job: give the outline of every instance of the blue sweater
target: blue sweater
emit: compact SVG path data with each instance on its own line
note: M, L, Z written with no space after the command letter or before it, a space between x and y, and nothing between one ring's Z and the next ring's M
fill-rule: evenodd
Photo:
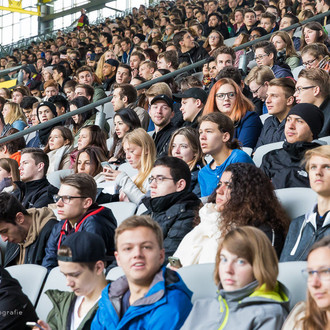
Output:
M201 197L209 196L214 190L217 186L220 179L223 173L227 166L233 163L250 163L254 164L250 156L243 151L239 149L234 149L229 157L219 166L218 166L213 170L210 166L214 161L214 159L211 163L204 167L199 171L198 180L200 185L201 191Z

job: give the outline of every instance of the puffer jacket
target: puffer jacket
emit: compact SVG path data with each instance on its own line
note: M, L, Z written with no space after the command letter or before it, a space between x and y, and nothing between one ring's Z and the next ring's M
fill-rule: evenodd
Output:
M45 255L45 248L50 235L53 228L58 222L53 212L45 207L40 209L27 209L28 214L32 217L32 222L27 234L25 242L22 242L22 244L18 244L10 242L7 243L5 255L4 267L6 267L17 264L19 259L23 259L24 254L24 264L41 264L43 259ZM21 255L21 258L18 257Z
M289 143L285 141L282 149L274 150L269 152L264 156L260 167L271 180L275 188L278 189L292 187L308 187L310 186L307 172L305 170L301 164L303 158L306 151L320 146L321 145L318 141L310 142L303 142Z
M173 255L184 236L193 229L193 221L197 212L201 202L195 194L184 191L182 192L177 192L160 197L153 198L145 197L142 201L148 209L144 214L148 214L159 224L162 229L163 233L165 253L165 262L167 262L168 257Z
M91 232L100 235L104 240L108 256L114 256L114 234L117 224L115 217L110 209L93 204L72 229L68 220L63 220L54 226L46 246L46 254L41 265L50 270L57 266L57 251L60 245L64 242L66 237L74 232L85 231Z
M259 282L255 281L242 288L234 291L227 291L221 290L218 299L214 298L201 299L196 301L190 314L185 323L181 329L184 330L188 329L201 330L207 329L211 330L215 329L231 330L235 329L244 330L256 329L261 330L279 330L284 322L289 310L289 304L288 291L282 284L278 282L274 291L265 291L265 284L258 289L257 288Z
M99 308L92 323L91 330L117 330L121 329L126 330L135 330L139 329L152 330L159 329L174 330L179 329L187 317L192 307L191 300L192 293L186 286L179 275L175 272L163 266L155 276L146 295L134 302L121 317L122 299L124 295L129 289L127 280L125 276L108 285L102 292L102 296L99 302Z
M186 62L189 65L197 62L209 57L209 55L207 51L202 47L198 46L195 46L190 50L184 53L183 54L180 50L178 56L179 64ZM198 68L196 68L195 71L194 70L191 72L201 71L202 67Z
M53 309L49 313L47 317L47 322L51 329L71 330L71 317L74 307L77 296L72 292L56 290L47 290L45 293L51 301L53 305ZM93 319L96 313L98 306L97 302L88 312L85 316L76 330L89 330Z
M281 262L294 261L303 261L307 260L307 256L310 249L313 244L317 241L330 234L330 212L328 212L323 222L323 226L318 229L316 224L317 208L316 204L313 209L305 215L299 217L295 219L291 222L284 246L281 256L280 260Z

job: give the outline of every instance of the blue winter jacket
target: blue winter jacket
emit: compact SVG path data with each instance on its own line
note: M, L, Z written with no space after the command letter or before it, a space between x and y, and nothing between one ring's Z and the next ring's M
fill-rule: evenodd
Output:
M275 76L275 78L282 78L289 77L293 77L292 73L290 69L283 66L275 65L271 68Z
M168 330L180 329L192 308L191 298L192 292L190 291L177 273L163 266L155 276L147 294L133 303L127 310L121 319L121 303L123 295L128 291L128 283L126 277L123 276L105 288L99 301L99 307L91 326L91 330L130 329L134 330L143 329L157 330L164 329Z
M247 147L254 148L257 142L261 132L263 126L261 121L257 113L253 111L248 111L245 115L239 122L235 123L235 127L234 138L238 139L241 142L243 147Z
M104 240L106 247L108 256L113 256L114 252L114 235L117 224L115 217L110 209L93 204L77 223L74 229L70 229L68 224L65 222L68 220L63 220L54 226L50 236L45 250L46 254L41 265L50 270L58 265L57 260L57 251L59 246L64 242L67 236L77 231L88 231L100 235Z

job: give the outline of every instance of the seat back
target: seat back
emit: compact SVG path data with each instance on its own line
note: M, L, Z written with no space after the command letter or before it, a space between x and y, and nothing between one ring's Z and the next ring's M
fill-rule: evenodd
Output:
M27 296L35 307L36 302L45 279L47 274L47 269L43 266L32 264L21 264L23 265L18 265L7 267L6 269L12 277L16 279L20 284L22 288L23 293L27 295Z
M136 204L131 202L111 202L113 203L108 203L102 204L100 205L109 208L113 213L117 221L117 226L118 226L126 219L131 216L135 214L136 208Z
M264 155L273 150L280 149L282 148L284 141L280 141L280 142L271 143L269 144L263 145L256 149L255 154L254 152L253 160L256 166L259 167L261 166L262 160L264 156Z
M250 156L251 156L253 149L249 147L242 147L242 150Z
M54 187L60 188L61 182L59 181L63 178L64 178L69 175L73 174L74 171L71 169L63 169L61 170L55 171L51 173L47 174L47 179L51 185L56 186Z
M263 125L265 121L265 120L272 115L268 114L270 113L266 113L264 114L259 116L259 117L261 121Z
M282 283L289 289L290 295L290 310L300 301L306 300L307 285L305 280L302 275L301 271L307 267L307 261L296 261L294 262L283 262L279 263L279 271L278 280Z
M318 140L326 142L327 145L330 145L330 136L326 136L324 137L318 138Z
M317 202L317 194L310 188L296 187L291 188L287 188L279 189L275 190L276 195L282 205L291 219L293 220L299 216L303 215L312 209L313 205Z
M52 304L50 300L45 293L47 290L51 289L55 289L63 291L70 291L69 287L67 287L66 283L66 279L64 275L60 272L59 267L57 267L52 269L47 278L41 294L36 307L36 311L39 318L39 319L46 320L48 314L52 308Z
M293 69L292 72L293 77L296 81L298 78L298 76L301 70L305 68L304 67L302 64L301 66L299 66Z
M115 267L111 269L110 270L107 275L106 278L107 280L114 281L118 279L120 277L124 275L124 272L122 268L120 267Z
M193 292L192 301L193 302L198 299L210 297L216 297L217 288L214 282L213 277L213 272L215 267L215 263L206 263L204 264L196 264L178 269L177 273L178 272L189 289Z

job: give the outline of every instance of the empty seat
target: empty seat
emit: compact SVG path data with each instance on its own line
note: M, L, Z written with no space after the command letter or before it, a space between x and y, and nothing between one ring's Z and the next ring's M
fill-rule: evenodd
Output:
M52 304L50 300L45 293L47 290L51 289L55 289L63 291L70 291L69 287L67 287L66 282L67 284L65 276L61 273L59 267L57 267L52 269L47 278L41 294L36 307L36 311L39 318L43 320L46 320L48 314L52 308ZM32 276L29 280L31 281Z
M109 208L113 213L117 221L117 226L118 226L126 219L131 216L135 214L136 209L136 205L135 203L127 202L111 202L113 203L108 203L102 204L100 205Z
M295 187L290 188L286 188L280 189L275 190L277 197L289 216L292 220L299 216L303 215L312 209L313 205L317 202L317 195L311 188Z
M38 297L47 274L47 269L43 266L32 264L21 264L23 265L18 265L7 267L6 269L13 278L17 279L20 284L22 288L23 293L27 295L33 305L35 306Z

